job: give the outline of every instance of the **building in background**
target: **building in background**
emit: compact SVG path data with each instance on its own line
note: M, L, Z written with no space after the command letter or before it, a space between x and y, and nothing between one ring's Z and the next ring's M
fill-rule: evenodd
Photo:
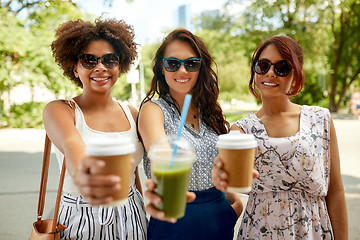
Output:
M180 5L177 9L174 14L174 27L182 27L190 31L192 31L194 30L194 26L192 22L193 15L192 14L191 4L183 4L185 5Z

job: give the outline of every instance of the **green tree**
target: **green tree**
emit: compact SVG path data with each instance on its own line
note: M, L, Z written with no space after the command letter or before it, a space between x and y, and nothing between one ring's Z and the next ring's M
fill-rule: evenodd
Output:
M131 86L126 80L126 74L122 74L124 75L121 75L117 82L112 89L112 96L116 98L116 99L123 100L129 99L129 98L131 95Z
M38 6L45 4L49 5L52 3L61 3L59 2L75 4L73 1L69 0L20 0L3 0L1 1L0 2L0 7L7 10L7 11L12 13L13 16L17 16L20 13L26 11L30 11L38 8Z
M45 4L49 6L50 5L55 3L56 4L60 4L65 3L73 5L74 7L78 7L76 3L76 1L72 0L14 0L0 0L0 8L3 8L10 12L12 12L14 16L18 15L20 12L39 9L38 8L38 7ZM103 0L103 4L106 6L111 7L114 0ZM126 0L126 2L132 3L135 0Z
M24 22L12 16L4 9L0 9L0 29L1 27L0 36L0 94L5 91L9 91L14 84L16 84L16 81L10 79L14 76L14 72L20 68L20 56L25 55L27 51L23 48L18 47L21 46L25 46L29 44L29 40L27 36L30 32L23 27ZM17 79L18 82L21 79Z
M82 13L80 9L71 2L55 2L51 3L39 3L36 9L29 11L29 17L27 18L29 23L31 33L35 36L38 43L28 47L33 49L29 50L34 56L30 58L32 65L28 67L34 70L36 70L39 76L37 84L43 84L54 93L57 98L61 96L69 97L74 95L77 92L78 88L63 75L62 70L54 61L50 47L51 43L54 39L54 34L55 30L59 25L68 20L74 20L80 18L86 20L90 20L94 17L85 13Z
M305 56L305 64L304 68L307 79L306 87L296 100L301 101L305 100L310 103L319 102L323 90L329 90L329 107L331 111L337 111L350 85L359 80L359 66L358 62L360 53L359 48L360 36L358 31L359 27L360 4L358 0L337 1L331 0L310 1L294 0L275 0L269 1L259 0L255 0L240 14L232 16L233 27L230 29L232 33L240 33L247 41L251 46L270 36L277 34L285 34L293 38L298 41L304 50ZM228 10L239 4L244 4L244 1L238 0L230 0L228 3ZM322 82L318 82L324 75L330 86L325 89L321 89ZM248 50L254 51L249 46ZM317 89L315 93L313 89Z
M360 31L359 33L360 25L360 1L356 0L349 0L345 1L341 1L339 5L335 5L334 1L329 1L329 7L330 11L329 15L330 21L330 34L332 42L331 47L329 50L330 80L330 110L335 111L339 109L341 103L344 99L351 85L355 82L360 83Z
M74 93L75 89L72 85L63 75L59 67L55 63L51 53L50 45L54 37L54 29L66 20L79 18L84 16L79 9L72 4L64 3L42 4L38 3L36 9L32 9L28 11L29 15L25 21L15 16L9 11L2 7L1 12L2 17L0 23L2 30L0 34L1 38L0 43L0 61L5 63L0 68L2 73L0 79L0 91L10 91L13 86L17 84L27 84L31 86L45 85L57 95L61 94L64 95L67 91L70 94Z
M235 37L227 33L215 29L211 30L207 29L203 29L196 34L202 38L207 45L211 54L214 58L217 66L213 66L218 75L219 80L220 96L222 100L230 100L233 98L241 99L248 94L247 86L248 85L250 66L247 59L244 55L243 43L241 38Z
M4 110L4 100L8 101L5 97L16 85L27 85L33 95L35 87L43 86L55 94L56 98L67 98L76 94L79 90L73 83L64 77L61 69L55 62L51 52L50 45L54 38L54 31L59 25L68 20L81 18L87 20L93 20L94 16L82 12L73 0L0 0L0 103L1 113L0 117L9 123L14 123L13 127L31 127L31 121L26 121L26 124L19 124L24 120L26 114L26 119L41 119L41 106L44 104L31 103L18 106L7 106ZM103 0L104 4L111 6L113 0ZM19 116L24 116L22 120L16 121ZM35 126L37 123L42 121L33 121ZM127 2L132 2L132 0L127 0ZM36 110L31 112L29 109Z
M27 18L20 18L17 12L13 12L8 7L0 7L0 27L2 30L0 33L0 100L0 105L3 117L7 123L16 122L14 118L19 115L21 107L4 106L4 100L8 103L8 99L4 97L5 93L9 93L16 85L24 85L29 87L30 92L33 97L35 87L43 87L47 88L54 93L56 97L68 97L77 92L77 87L64 77L60 68L54 61L51 53L50 44L54 37L54 29L65 20L78 18L84 16L78 8L72 4L67 2L62 3L56 2L50 3L38 3L36 8L31 8L27 9ZM28 108L35 105L24 105L23 112L28 111ZM41 112L34 112L37 114L41 116ZM15 108L17 113L15 114Z
M264 1L259 1L260 4L249 5L246 10L234 14L233 10L236 6L245 4L244 1L229 1L224 7L220 15L212 18L205 16L201 16L196 19L197 23L196 25L199 30L199 34L209 43L209 47L212 52L219 67L219 73L221 93L222 98L228 100L233 97L238 98L248 98L245 94L249 95L248 86L251 59L253 52L258 44L264 39L277 34L286 34L296 39L303 35L303 32L308 30L299 28L297 22L305 20L297 12L289 12L287 8L280 8L272 5L268 2ZM298 95L294 100L298 102L308 104L314 101L320 101L323 97L322 90L317 83L317 75L313 74L308 74L307 79L308 83L302 94ZM318 51L314 56L318 57L317 64L306 64L307 72L311 73L316 72L324 75L326 72L322 66L327 62L320 57L319 52L320 40L315 44L309 44L306 39L301 38L305 46L305 51L310 53L305 56L312 56L311 52ZM276 27L272 18L279 18L277 22L286 22L287 28L280 24ZM314 16L314 10L307 10L307 15ZM290 23L285 21L285 19L294 19ZM308 18L313 21L313 17Z
M153 70L152 72L153 64L153 59L155 55L156 51L160 45L160 43L148 43L143 46L140 51L141 55L141 61L143 65L144 69L145 90L146 93L149 90L152 78L153 78Z

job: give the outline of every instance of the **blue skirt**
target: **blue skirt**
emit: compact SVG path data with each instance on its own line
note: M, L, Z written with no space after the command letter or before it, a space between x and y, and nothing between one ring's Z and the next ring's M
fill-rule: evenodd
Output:
M164 239L169 240L213 240L232 240L234 233L234 227L238 218L236 213L231 206L225 197L225 194L215 188L211 188L203 191L194 191L196 198L192 203L187 204L184 218L178 219L175 224L151 218L150 219L148 230L148 240L162 240Z

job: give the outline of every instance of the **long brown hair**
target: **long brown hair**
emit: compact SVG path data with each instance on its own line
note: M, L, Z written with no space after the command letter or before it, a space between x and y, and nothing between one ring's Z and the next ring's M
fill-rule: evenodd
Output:
M257 60L258 60L263 50L269 45L274 44L282 56L291 66L294 71L294 84L290 90L289 96L293 96L299 93L302 89L304 85L305 79L303 71L303 51L299 44L294 40L290 37L281 35L277 35L269 38L265 40L258 46L253 55L252 59L252 63ZM261 101L261 98L259 94L255 89L255 80L254 82L255 73L252 65L251 70L251 77L249 83L249 87L250 91L257 99Z
M174 104L179 113L178 103L172 97L172 101L167 101L166 97L169 93L169 87L162 72L163 68L162 60L166 49L169 44L176 40L182 41L188 43L193 49L198 57L202 59L202 64L199 72L198 79L192 91L192 102L198 109L206 126L214 130L218 134L223 134L228 132L229 124L226 120L219 103L217 102L219 93L218 82L218 78L216 73L210 66L215 63L212 57L209 53L205 44L201 39L186 29L176 29L168 35L158 49L153 60L153 71L154 75L152 79L150 88L141 104L140 108L145 103L151 100L156 93L161 98L162 98L170 104Z

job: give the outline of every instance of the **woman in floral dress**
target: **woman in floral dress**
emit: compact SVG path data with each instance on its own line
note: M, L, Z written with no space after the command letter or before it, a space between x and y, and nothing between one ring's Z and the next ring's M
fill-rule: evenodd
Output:
M303 60L303 53L301 47L291 38L284 36L275 36L266 40L256 49L252 59L251 77L249 87L253 95L262 102L261 110L234 123L232 129L255 135L258 144L255 157L255 168L259 173L259 177L254 180L237 239L348 239L347 215L344 192L340 170L339 154L334 126L328 109L315 106L301 106L291 102L291 97L300 92L304 85ZM215 186L222 191L227 191L226 174L223 169L221 159L217 158L214 165L213 176Z

